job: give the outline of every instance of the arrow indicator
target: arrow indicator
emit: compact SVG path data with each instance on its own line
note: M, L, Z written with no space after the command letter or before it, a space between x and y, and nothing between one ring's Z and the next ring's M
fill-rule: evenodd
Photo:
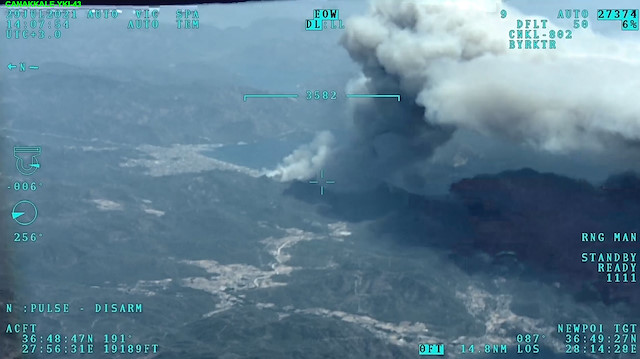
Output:
M14 205L11 213L12 219L22 226L27 226L31 224L36 220L38 213L36 206L32 202L28 200L21 200Z

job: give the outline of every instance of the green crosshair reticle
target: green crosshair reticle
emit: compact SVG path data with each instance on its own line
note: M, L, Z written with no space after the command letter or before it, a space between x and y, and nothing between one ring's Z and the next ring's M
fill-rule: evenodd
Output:
M325 189L325 185L328 184L335 184L335 181L333 180L325 180L324 177L324 170L321 170L320 173L320 181L318 180L310 180L309 183L312 184L320 184L320 194L323 195L324 195Z

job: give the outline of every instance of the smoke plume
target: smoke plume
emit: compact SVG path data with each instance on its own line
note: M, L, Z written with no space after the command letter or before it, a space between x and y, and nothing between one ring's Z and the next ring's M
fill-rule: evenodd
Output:
M355 131L350 142L336 149L331 159L337 172L349 176L350 180L371 178L372 171L378 171L375 177L401 185L424 175L422 165L433 153L436 148L449 140L456 129L463 128L491 137L500 138L538 150L554 153L601 150L622 145L637 144L640 139L640 64L637 56L639 44L598 35L589 29L573 29L572 21L565 19L557 24L547 21L548 30L572 30L572 39L557 39L557 48L549 50L527 50L509 49L509 31L516 28L516 19L532 19L507 6L500 6L509 14L503 19L497 11L487 12L486 7L475 7L473 1L378 0L373 3L368 14L347 20L342 44L362 69L362 77L349 82L347 93L381 94L400 94L403 99L352 99L351 117Z

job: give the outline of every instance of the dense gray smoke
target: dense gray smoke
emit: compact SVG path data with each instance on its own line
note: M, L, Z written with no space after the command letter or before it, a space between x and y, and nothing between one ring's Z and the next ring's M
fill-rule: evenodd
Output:
M449 140L455 129L462 128L552 153L600 150L622 144L637 143L640 139L640 65L637 55L640 51L639 44L601 36L588 29L573 30L572 39L557 40L557 48L552 50L514 50L508 48L509 30L516 29L516 19L539 18L525 16L506 6L499 6L509 12L504 20L496 10L491 12L471 1L379 0L374 2L369 13L347 21L342 43L352 58L362 66L362 78L350 82L346 93L381 94L402 94L402 102L391 99L353 99L352 118L355 131L352 142L337 149L331 159L342 164L338 172L363 178L378 170L376 177L401 185L410 178L423 176L421 164L431 156L435 148ZM547 26L552 29L572 29L572 22L566 19L557 26L549 20ZM295 176L282 175L283 179L304 179L304 172L297 171ZM287 173L287 165L279 170Z

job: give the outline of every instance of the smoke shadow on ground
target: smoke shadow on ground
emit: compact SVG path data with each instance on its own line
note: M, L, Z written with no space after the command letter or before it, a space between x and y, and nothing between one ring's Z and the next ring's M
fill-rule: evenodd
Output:
M601 186L595 186L585 181L526 168L489 175L480 175L453 183L447 196L429 197L418 195L387 185L381 185L373 189L359 192L341 192L333 188L321 195L306 182L292 182L283 194L314 205L319 213L327 217L350 222L367 222L373 232L407 246L432 246L449 250L454 261L465 271L495 271L497 267L520 268L530 275L560 283L580 301L601 301L607 304L640 302L640 292L635 287L638 283L606 283L604 273L598 273L596 263L581 263L581 254L591 252L637 252L637 242L613 242L613 232L640 232L637 217L640 213L640 179L637 174L630 172L610 176ZM606 242L583 242L580 236L584 233L605 233ZM522 271L513 270L511 275L521 275Z

